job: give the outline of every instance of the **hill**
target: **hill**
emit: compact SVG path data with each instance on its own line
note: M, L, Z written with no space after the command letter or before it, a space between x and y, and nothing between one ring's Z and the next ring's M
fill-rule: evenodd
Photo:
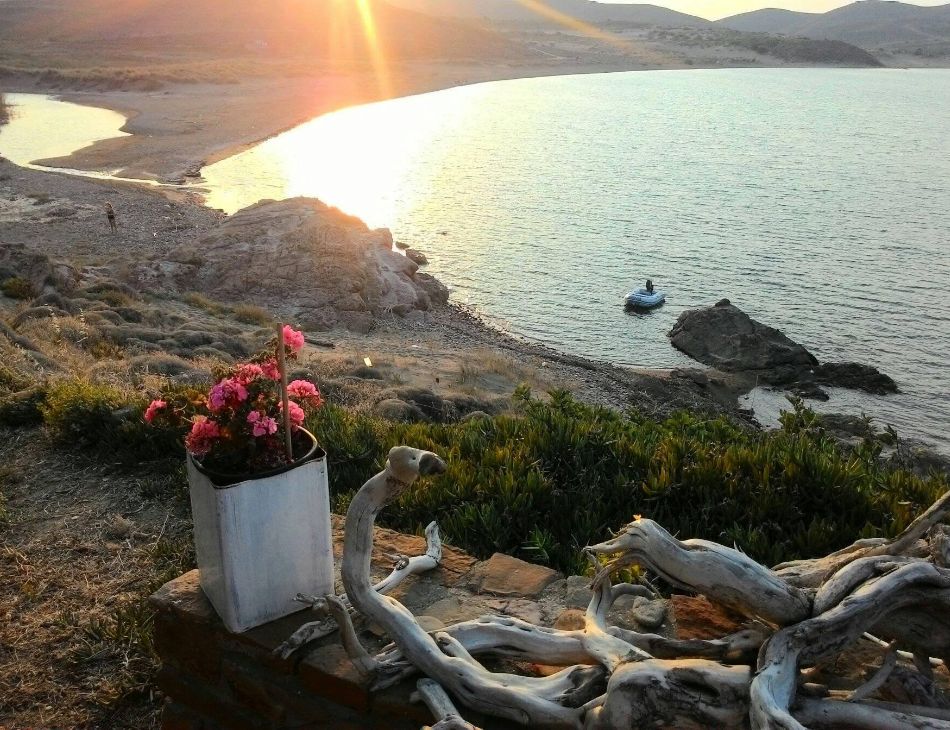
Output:
M477 18L498 23L513 23L537 26L554 26L559 25L553 14L559 14L594 25L617 24L634 26L689 27L699 28L711 25L710 21L653 4L604 3L587 0L548 0L543 3L530 3L517 0L391 0L394 5L435 16L473 19ZM546 12L541 8L546 8L552 12Z
M950 51L950 4L932 7L926 7L887 0L862 0L822 14L795 12L770 8L737 15L717 21L718 26L746 32L759 32L826 40L839 40L869 49L881 48L895 51L921 49Z
M378 47L388 60L404 58L480 58L506 56L517 52L512 44L496 32L465 20L437 19L378 0L367 0L369 23L355 2L296 0L275 0L265 3L249 0L127 0L120 5L110 0L8 0L0 4L0 38L74 44L113 44L136 50L195 48L210 50L266 49L273 54L304 52L341 59L368 57L373 52L367 39L372 34L377 40Z

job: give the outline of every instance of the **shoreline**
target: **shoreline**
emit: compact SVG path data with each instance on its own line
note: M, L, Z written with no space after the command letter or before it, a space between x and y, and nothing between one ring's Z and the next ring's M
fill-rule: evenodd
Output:
M754 385L737 375L708 371L699 362L687 368L676 366L665 368L628 366L602 361L556 349L493 323L490 318L453 301L450 305L452 312L438 323L441 327L498 350L537 359L540 367L551 368L550 372L561 374L576 387L584 387L587 400L622 409L630 405L630 393L638 389L651 393L650 408L657 408L657 401L667 398L691 409L709 409L731 413L746 421L746 416L740 414L740 397L749 393ZM130 196L160 194L161 198L202 211L212 216L214 212L194 199L198 192L186 186L168 184L160 186L141 185L139 180L99 179L64 173L54 169L32 170L39 175L74 178L77 182L125 188ZM576 74L564 74L561 69L556 75L585 75L591 73L609 73L599 69ZM363 338L363 345L372 344L377 339L372 333ZM594 383L584 383L590 373L595 373ZM638 69L643 70L700 70L696 69ZM619 388L612 380L627 381ZM710 379L715 381L710 395ZM517 76L513 78L535 78L539 77ZM487 83L480 80L467 83ZM63 240L73 239L74 233ZM84 93L80 98L89 101ZM690 371L701 375L684 374Z
M316 118L352 107L487 83L566 76L643 72L707 71L725 69L771 70L789 68L879 70L912 70L917 67L887 67L877 68L821 64L686 64L672 65L607 63L548 66L526 65L515 66L443 65L436 71L425 65L404 67L400 86L388 94L365 90L376 83L368 72L345 75L347 89L327 88L328 97L307 105L301 112L299 98L286 113L282 108L273 118L275 96L286 102L297 90L305 97L312 87L340 82L341 74L322 74L279 79L247 79L236 83L204 84L173 83L159 91L146 92L127 90L103 91L48 87L34 81L7 84L5 92L46 94L72 103L109 109L127 117L121 129L128 137L102 140L69 155L37 161L52 169L57 167L109 174L110 170L129 180L151 180L170 185L181 185L204 167L240 153ZM167 124L171 113L204 117L215 103L233 104L235 96L268 108L263 121L253 118L235 126L233 115L218 110L213 138L194 137L195 130ZM178 164L169 165L155 147L169 154ZM353 81L363 88L353 96ZM164 109L160 101L168 101L173 109Z

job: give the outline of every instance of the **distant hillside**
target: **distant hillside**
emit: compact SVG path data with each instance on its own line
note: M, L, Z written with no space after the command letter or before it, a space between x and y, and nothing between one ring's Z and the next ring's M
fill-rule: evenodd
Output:
M950 44L950 4L932 7L926 7L887 0L862 0L822 14L805 13L774 9L765 9L741 14L717 21L717 25L740 31L761 32L818 39L840 40L866 48L883 48L908 49L931 46L944 47Z
M617 24L668 27L705 27L711 25L708 20L651 4L605 3L588 0L547 0L530 3L519 0L390 0L392 4L434 16L479 19L502 23L515 23L538 26L554 26L559 24L552 17L532 9L532 5L548 8L553 11L590 24Z
M0 36L20 41L117 44L138 48L266 48L273 53L303 51L340 58L368 58L367 35L359 6L354 2L332 2L328 0L123 0L8 0L0 3ZM377 0L369 0L375 34L387 59L430 57L456 58L505 56L521 52L500 34L470 21L433 18Z
M820 14L800 12L775 8L762 9L739 14L716 21L717 25L738 31L758 33L773 33L791 35L789 31L804 25L820 16Z

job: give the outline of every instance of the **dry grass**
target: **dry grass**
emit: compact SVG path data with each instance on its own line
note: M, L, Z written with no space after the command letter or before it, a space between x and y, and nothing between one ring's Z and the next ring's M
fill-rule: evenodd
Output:
M218 315L226 312L226 307L210 299L204 295L197 292L192 292L185 294L182 298L183 302L191 306L205 311L214 315Z
M241 323L265 326L274 323L274 317L266 310L260 307L253 305L240 305L234 308L233 313L234 318Z
M187 513L180 476L117 473L109 466L49 448L39 431L5 432L0 440L0 459L6 466L0 477L8 500L9 522L0 534L0 710L0 722L13 727L70 727L157 728L158 700L151 686L156 661L151 649L150 629L151 615L143 600L157 585L188 567L191 559Z

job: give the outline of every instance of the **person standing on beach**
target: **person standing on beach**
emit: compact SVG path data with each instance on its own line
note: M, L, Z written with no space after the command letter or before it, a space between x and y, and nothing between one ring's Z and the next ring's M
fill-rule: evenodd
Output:
M109 223L111 232L117 232L116 216L115 211L111 203L112 202L107 202L105 207L107 216Z

